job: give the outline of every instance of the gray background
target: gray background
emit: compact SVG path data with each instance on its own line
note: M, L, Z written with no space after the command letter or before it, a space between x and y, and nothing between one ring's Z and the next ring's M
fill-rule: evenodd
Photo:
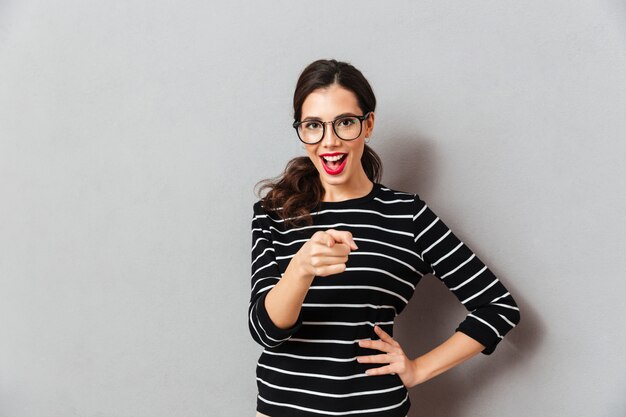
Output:
M23 0L3 0L0 11L0 416L13 417L253 416L255 406L255 363L261 349L250 338L246 322L249 285L250 220L256 180L280 174L290 157L305 154L291 129L293 88L300 71L315 58L336 58L354 63L371 82L379 102L371 145L384 159L384 185L417 193L498 275L521 305L522 321L490 356L481 355L412 390L412 416L446 417L527 416L626 416L626 339L624 335L626 247L626 173L621 161L626 155L626 5L620 1L369 1L267 2ZM447 338L466 313L459 303L434 277L426 277L396 327L396 336L411 355L422 354Z

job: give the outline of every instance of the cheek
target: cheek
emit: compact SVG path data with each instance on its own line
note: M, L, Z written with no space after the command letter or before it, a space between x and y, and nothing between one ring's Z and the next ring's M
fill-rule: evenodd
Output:
M317 154L315 149L312 149L307 147L307 154L314 164L317 164L318 160Z
M355 159L361 160L360 159L364 152L364 144L359 144L359 146L356 146L351 150Z

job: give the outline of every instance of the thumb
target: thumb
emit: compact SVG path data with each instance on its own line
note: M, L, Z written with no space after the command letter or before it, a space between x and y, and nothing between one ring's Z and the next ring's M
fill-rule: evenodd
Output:
M328 233L330 229L326 231L326 232L324 235L324 242L328 247L332 247L335 245L336 241L336 240L332 233Z

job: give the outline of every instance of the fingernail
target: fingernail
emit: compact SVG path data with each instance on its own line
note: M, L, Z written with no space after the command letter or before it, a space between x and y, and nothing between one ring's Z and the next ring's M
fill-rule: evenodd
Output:
M357 250L358 248L358 247L354 241L355 240L351 240L352 243Z

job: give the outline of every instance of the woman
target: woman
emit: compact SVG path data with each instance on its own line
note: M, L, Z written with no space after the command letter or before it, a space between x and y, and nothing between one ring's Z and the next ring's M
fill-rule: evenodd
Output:
M349 64L332 60L318 60L305 67L297 83L294 96L294 128L308 155L290 161L281 177L275 181L265 180L261 190L269 189L265 196L254 204L252 223L252 269L249 326L252 337L265 348L257 364L257 416L283 417L332 415L405 417L410 406L407 389L428 380L479 353L490 354L506 333L519 322L519 309L505 287L481 261L432 211L418 195L391 189L381 184L381 160L367 144L374 127L376 101L371 87L360 71ZM405 307L421 277L429 272L437 276L470 312L449 339L426 354L413 359L407 357L399 343L392 338L394 319Z

